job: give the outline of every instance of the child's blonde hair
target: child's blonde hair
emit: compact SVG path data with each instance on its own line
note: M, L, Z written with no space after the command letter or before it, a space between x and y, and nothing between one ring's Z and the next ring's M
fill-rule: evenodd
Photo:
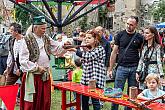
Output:
M150 75L149 73L145 79L145 83L147 84L147 82L152 81L150 80L155 79L159 87L160 85L160 78L158 74L151 73Z

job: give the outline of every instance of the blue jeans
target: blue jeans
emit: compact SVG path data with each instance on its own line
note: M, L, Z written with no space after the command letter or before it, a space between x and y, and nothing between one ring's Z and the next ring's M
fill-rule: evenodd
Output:
M7 61L7 57L9 56L0 56L0 74L1 76L7 67L7 63L6 65Z
M89 97L87 96L82 95L82 110L89 110L89 105L88 100L89 102ZM93 109L96 110L101 110L100 103L99 99L91 98L92 99Z
M76 92L73 92L73 97L74 98L73 101L75 101L76 100ZM77 110L73 107L70 108L70 110ZM82 100L82 96L80 95L80 100ZM81 102L80 102L81 103ZM81 105L81 104L80 104Z
M127 67L119 66L117 69L116 74L114 87L117 88L122 88L120 89L124 90L124 86L127 79L128 80L128 84L127 95L129 92L129 87L134 86L138 86L138 84L136 80L136 71L137 67ZM111 110L118 110L118 104L112 104ZM131 108L125 107L125 110L131 110Z

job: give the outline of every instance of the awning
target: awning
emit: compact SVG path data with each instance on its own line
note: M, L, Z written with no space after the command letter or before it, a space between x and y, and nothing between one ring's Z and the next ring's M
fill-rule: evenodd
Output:
M26 3L26 1L31 2L33 2L34 5L36 3L38 6L40 4L41 6L42 2L41 0L16 0L17 3ZM89 4L97 4L105 2L107 0L94 0ZM83 0L85 1L81 1L75 0L75 3L78 5L82 5L87 1ZM45 0L47 1L49 5L54 5L57 3L52 0ZM67 2L64 2L61 4L65 5L69 5L70 4L71 6L71 3Z
M105 2L107 0L94 0L89 4L97 4ZM87 1L76 1L77 5L82 5Z
M156 27L159 28L165 28L165 22L157 24L156 23Z

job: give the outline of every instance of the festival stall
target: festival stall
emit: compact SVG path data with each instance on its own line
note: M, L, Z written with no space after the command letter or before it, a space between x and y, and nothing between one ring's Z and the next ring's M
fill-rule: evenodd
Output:
M157 24L156 23L156 27L159 28L165 28L165 22Z

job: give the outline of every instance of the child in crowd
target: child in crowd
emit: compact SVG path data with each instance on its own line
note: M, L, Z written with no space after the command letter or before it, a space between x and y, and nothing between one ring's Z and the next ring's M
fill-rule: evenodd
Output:
M104 66L105 58L105 51L103 47L100 44L101 37L98 32L97 33L94 29L86 32L85 41L84 41L87 46L88 44L88 47L86 47L85 51L81 51L78 49L74 48L66 49L69 51L73 51L77 53L75 54L82 58L83 73L82 76L81 80L81 84L85 85L89 85L89 81L92 79L96 80L96 87L99 88L103 89L104 88L104 84L106 76L105 65ZM82 95L82 110L89 110L89 106L88 102L90 97ZM98 99L92 98L92 102L94 110L99 110L101 109L100 102Z
M72 82L79 83L80 83L82 75L82 71L83 71L81 68L81 66L82 64L80 59L75 59L74 63L75 63L76 68L73 72L72 77Z
M63 39L62 34L57 34L56 36L56 40L60 43L62 43L62 37Z
M146 86L147 84L148 89L143 90L137 97L139 99L149 100L152 99L159 97L163 95L165 95L165 91L163 91L159 89L160 85L160 79L158 75L156 74L148 74L148 75L145 80ZM162 102L161 98L160 100L157 100L157 102ZM165 96L164 97L165 99Z
M161 81L161 86L163 91L165 91L165 79L163 78L161 78L160 83Z
M80 58L76 59L75 58L74 64L75 62L75 67L76 67L74 71L73 70L72 78L72 82L79 83L80 83L82 75L83 70L81 68L82 63L80 59ZM74 101L76 98L76 94L77 93L73 92L74 97ZM69 110L75 110L74 107L70 107L72 108Z

